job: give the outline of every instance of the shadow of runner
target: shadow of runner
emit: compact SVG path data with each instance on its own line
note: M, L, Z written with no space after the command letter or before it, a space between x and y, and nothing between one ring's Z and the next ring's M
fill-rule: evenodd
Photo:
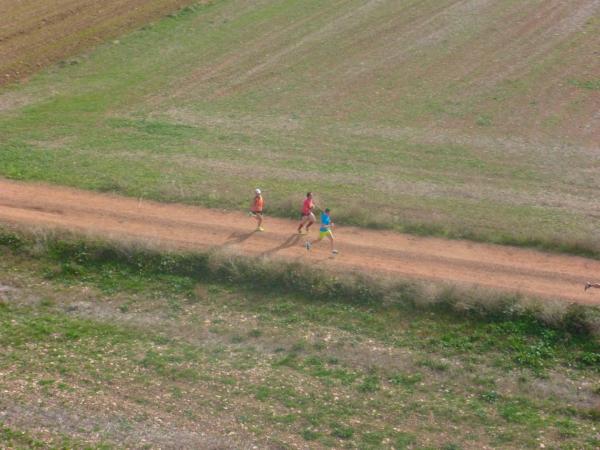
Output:
M234 232L230 234L227 238L227 239L223 245L224 246L232 245L244 242L245 241L255 234L255 230L254 231L242 233L238 232Z
M302 236L297 233L294 233L278 246L271 249L267 250L260 254L260 256L264 256L273 254L280 250L294 246L298 244Z

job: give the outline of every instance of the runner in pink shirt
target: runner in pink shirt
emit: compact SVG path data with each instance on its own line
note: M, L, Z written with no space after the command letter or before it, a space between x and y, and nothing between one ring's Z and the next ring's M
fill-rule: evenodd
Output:
M306 231L308 234L310 226L316 221L316 218L313 211L316 206L313 201L313 196L311 192L308 192L305 199L303 203L301 214L301 222L298 227L298 233L302 235L302 227L306 225Z

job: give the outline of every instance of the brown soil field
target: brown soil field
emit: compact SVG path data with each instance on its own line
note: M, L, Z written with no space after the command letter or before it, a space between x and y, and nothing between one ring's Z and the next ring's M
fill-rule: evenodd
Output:
M105 40L117 36L167 14L191 3L191 0L104 0L100 1L92 0L0 0L0 80L1 85L21 79L37 71L41 68L76 54Z
M264 233L254 232L254 220L241 213L224 212L177 204L165 204L38 184L27 184L0 179L0 223L25 225L43 229L64 229L104 238L149 242L169 249L204 250L215 248L241 254L305 261L309 264L318 264L329 270L357 271L406 279L414 279L472 287L476 286L509 292L517 292L530 297L562 299L579 303L600 304L600 294L592 290L584 292L583 285L588 280L593 280L600 275L600 261L570 256L550 254L525 249L432 238L422 238L383 231L367 230L349 227L335 227L339 255L331 257L325 242L308 253L303 245L308 236L295 233L297 222L266 217ZM316 225L311 232L311 238L316 237Z

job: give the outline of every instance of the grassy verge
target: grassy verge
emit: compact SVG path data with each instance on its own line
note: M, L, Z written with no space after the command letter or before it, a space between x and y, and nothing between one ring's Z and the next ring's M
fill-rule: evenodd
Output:
M0 261L0 346L0 389L11 394L0 396L0 447L86 446L109 448L122 446L155 447L163 446L232 448L259 447L466 449L489 447L594 449L600 442L596 427L600 412L600 344L599 339L558 328L552 329L527 316L480 318L380 301L370 295L355 298L358 288L338 296L291 293L284 283L267 289L259 280L256 290L213 261L213 271L176 268L172 255L162 257L163 270L131 264L135 257L108 257L106 245L39 239L35 249L27 239L3 233L3 257Z
M391 305L400 309L417 309L443 311L454 314L466 315L487 320L523 318L537 322L544 326L560 329L577 334L592 335L600 334L600 312L597 308L557 301L537 301L514 295L482 290L466 290L451 286L429 287L413 281L397 281L360 274L335 272L327 273L297 262L285 263L267 258L257 258L213 252L198 253L177 253L154 249L146 246L95 240L82 239L74 235L18 232L5 229L0 231L0 245L57 262L56 272L77 275L81 272L92 267L109 265L143 274L157 274L187 277L193 280L225 282L264 292L291 292L328 301L339 301L367 305Z

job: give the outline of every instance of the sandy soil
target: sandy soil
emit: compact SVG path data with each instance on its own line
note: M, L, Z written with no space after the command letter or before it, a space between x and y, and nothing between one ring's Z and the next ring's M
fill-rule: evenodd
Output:
M296 222L266 217L264 233L253 232L254 220L240 212L226 212L176 204L165 204L46 185L0 180L0 222L46 228L66 229L111 239L129 239L149 242L170 248L204 250L215 247L244 254L284 258L344 270L356 270L396 277L478 286L548 298L558 298L587 304L600 304L600 291L583 292L584 281L600 278L600 262L579 257L549 254L525 249L432 238L423 238L388 232L337 226L335 230L339 255L332 257L325 242L308 253L303 245L308 236L296 234ZM311 238L316 237L316 226L311 232Z

